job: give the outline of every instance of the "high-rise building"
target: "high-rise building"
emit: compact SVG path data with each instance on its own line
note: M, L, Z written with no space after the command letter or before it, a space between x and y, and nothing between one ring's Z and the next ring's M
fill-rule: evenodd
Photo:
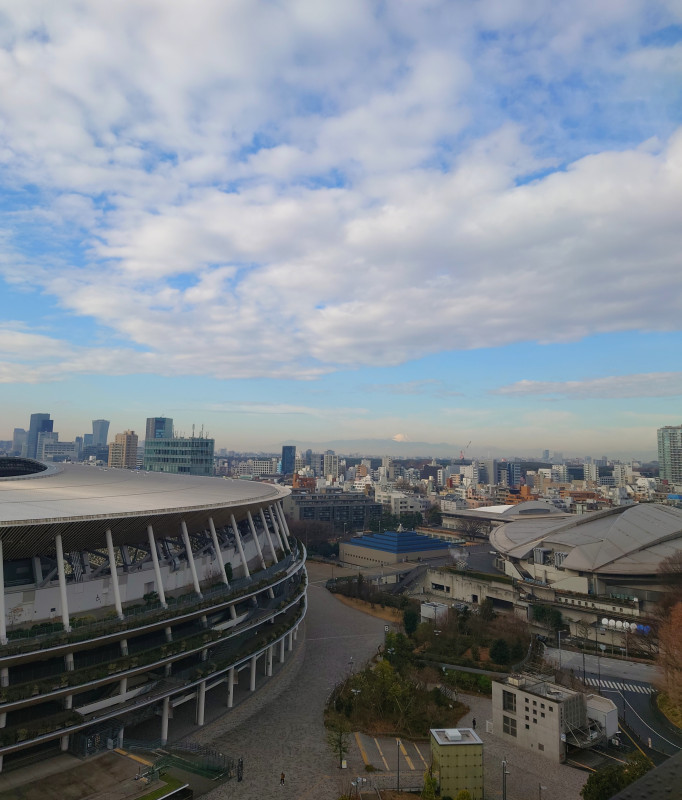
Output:
M144 457L144 469L148 471L190 475L212 476L214 472L214 455L215 439L200 437L147 438L145 442Z
M295 446L282 446L281 468L281 472L283 475L292 474L295 470L296 449Z
M153 418L147 418L145 440L147 442L156 439L173 439L173 418L155 417Z
M122 433L116 434L114 442L109 445L108 467L120 468L135 469L137 465L138 436L131 430L127 430Z
M339 475L339 460L337 455L332 451L326 451L323 460L323 476L328 479L336 480Z
M38 435L40 433L52 432L53 428L53 422L50 418L50 413L33 413L30 418L30 425L26 441L26 449L25 456L34 459L37 457Z
M92 442L88 444L95 446L104 446L107 444L110 421L102 419L92 420Z
M46 460L45 449L45 445L57 443L59 440L57 432L47 431L42 431L38 433L36 451L36 459L40 461Z
M659 476L662 480L666 480L673 484L682 484L682 425L677 426L666 426L657 430L658 446Z
M20 456L24 450L27 442L27 431L22 428L14 428L13 434L12 453L16 456Z

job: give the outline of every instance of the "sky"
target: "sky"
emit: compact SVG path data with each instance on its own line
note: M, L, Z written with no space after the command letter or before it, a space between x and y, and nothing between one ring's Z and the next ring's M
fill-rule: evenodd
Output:
M439 442L481 457L494 449L527 456L547 449L575 455L656 456L656 427L682 424L682 9L681 0L478 0L345 0L329 4L313 0L119 0L115 3L0 1L0 439L27 425L30 412L51 412L62 441L89 430L92 418L111 419L110 435L131 427L142 433L146 416L170 415L181 432L204 428L220 448L271 451L283 445L393 440L409 451Z

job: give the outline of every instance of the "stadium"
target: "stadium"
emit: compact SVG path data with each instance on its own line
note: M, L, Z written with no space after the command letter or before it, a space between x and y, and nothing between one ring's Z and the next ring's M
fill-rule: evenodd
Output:
M569 518L526 519L495 528L490 535L490 541L501 558L501 565L507 575L541 596L543 587L557 593L557 599L575 610L594 610L626 619L651 613L665 588L659 570L662 560L682 550L682 510L658 504L637 504ZM611 602L599 603L600 598Z
M274 658L282 664L294 645L306 608L305 548L291 539L280 503L289 490L269 484L71 465L48 465L27 459L0 458L0 768L67 749L80 757L122 743L125 729L155 718L160 742L171 740L173 708L190 700L195 704L197 726L204 725L207 698L230 709L241 672L251 692L257 689L257 673L272 676Z

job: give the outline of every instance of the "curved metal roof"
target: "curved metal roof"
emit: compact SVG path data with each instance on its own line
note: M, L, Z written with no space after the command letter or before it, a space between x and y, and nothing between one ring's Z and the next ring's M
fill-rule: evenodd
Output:
M64 465L62 469L34 475L29 479L5 480L0 483L0 534L6 559L54 553L54 536L61 532L65 551L102 547L105 540L105 530L110 527L116 545L147 540L147 525L152 524L159 535L177 535L181 519L185 520L190 531L207 528L209 515L218 527L229 523L230 515L242 520L249 509L253 512L280 499L289 493L287 489L264 483L70 465Z
M563 567L574 570L616 574L654 574L663 559L682 548L682 511L673 507L656 504L639 504L553 522L547 519L514 522L491 531L490 542L500 552L514 558L526 558L535 547L545 547L569 553L562 563Z

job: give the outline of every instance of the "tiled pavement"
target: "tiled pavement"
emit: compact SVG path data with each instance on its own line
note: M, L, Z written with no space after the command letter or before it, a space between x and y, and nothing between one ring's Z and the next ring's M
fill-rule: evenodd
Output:
M384 622L343 605L324 589L327 572L325 567L313 564L310 568L309 610L306 623L305 644L301 639L278 677L238 707L192 737L244 760L244 780L240 784L233 780L214 789L204 796L208 800L260 800L271 795L300 800L336 800L357 776L367 777L366 789L375 784L393 786L397 776L398 746L394 737L352 737L347 770L340 771L327 746L322 719L323 704L335 683L347 674L351 655L358 666L374 654L383 639ZM485 729L485 721L491 718L491 702L488 698L464 697L471 710L461 724L470 725L472 715L478 719L477 731L485 743L485 783L487 800L501 799L501 762L506 756L508 772L507 800L535 800L541 791L545 800L577 800L587 774L570 767L556 765L539 755L515 749ZM429 755L428 743L402 741L400 758L401 787L415 786L420 783ZM285 787L279 787L279 777L282 770L286 776ZM365 772L367 760L376 768L376 772Z

